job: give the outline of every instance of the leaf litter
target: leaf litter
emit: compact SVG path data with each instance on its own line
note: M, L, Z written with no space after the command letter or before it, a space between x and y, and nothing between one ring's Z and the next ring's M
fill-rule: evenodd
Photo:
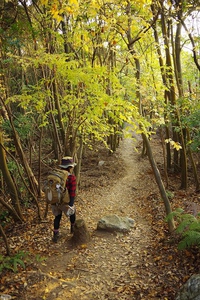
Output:
M81 178L81 186L77 200L77 218L83 218L86 222L87 226L92 238L90 243L74 248L70 246L69 221L63 217L61 224L61 239L56 245L51 242L53 218L49 210L46 222L38 224L37 220L30 219L23 228L15 226L14 231L10 232L9 240L13 249L30 251L33 256L37 255L44 256L45 260L41 262L30 262L26 265L26 269L19 269L17 275L7 272L1 276L1 283L0 292L12 295L13 299L27 300L58 299L103 300L107 299L112 300L121 299L150 300L157 299L174 300L176 293L182 284L194 273L198 271L198 265L199 253L186 250L178 252L176 238L168 234L167 225L164 220L165 214L164 209L147 157L141 158L140 153L133 150L136 142L130 139L124 139L121 143L119 148L114 154L109 156L105 150L100 149L97 153L91 152L84 157ZM97 222L100 218L109 214L116 214L122 216L127 216L135 220L135 227L127 234L96 231ZM162 166L162 154L158 155L160 146L157 138L151 141L157 162ZM171 202L174 206L182 204L182 195L177 188L177 177L174 183L172 176L173 189L176 194L176 203ZM186 199L189 192L196 200L199 196L190 190L183 193ZM141 151L142 143L139 139L136 147ZM99 161L105 161L102 166L97 165Z

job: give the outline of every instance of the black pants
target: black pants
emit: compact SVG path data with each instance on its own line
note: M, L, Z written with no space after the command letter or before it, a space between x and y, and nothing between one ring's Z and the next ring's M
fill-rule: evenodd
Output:
M58 230L60 226L60 222L62 217L62 213L58 215L54 218L54 230ZM76 219L76 213L74 213L74 214L70 216L70 223L73 224L75 223Z

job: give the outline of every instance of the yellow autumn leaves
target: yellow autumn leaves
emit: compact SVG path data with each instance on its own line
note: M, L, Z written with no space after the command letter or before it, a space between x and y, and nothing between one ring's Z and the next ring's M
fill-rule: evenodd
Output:
M58 22L62 21L64 13L65 14L70 14L70 15L78 12L79 8L79 1L77 0L73 0L63 1L62 4L58 1L56 0L53 1L49 0L40 0L42 6L43 4L45 7L49 7L49 9L51 13L53 18Z
M181 149L182 149L182 147L179 142L176 142L174 141L170 138L165 140L166 143L170 143L171 146L178 151Z
M57 20L59 22L63 19L63 15L65 14L69 14L71 15L79 13L83 9L85 4L85 9L90 10L88 11L93 11L93 15L104 5L105 5L105 1L101 0L89 0L85 2L86 1L76 0L69 0L61 2L57 0L40 0L41 5L42 5L49 8L53 18ZM127 4L133 2L134 6L138 6L138 8L142 8L143 6L151 4L152 0L135 0L125 1L117 0L115 4L121 6L126 6ZM113 0L107 0L106 3L111 4L113 3Z

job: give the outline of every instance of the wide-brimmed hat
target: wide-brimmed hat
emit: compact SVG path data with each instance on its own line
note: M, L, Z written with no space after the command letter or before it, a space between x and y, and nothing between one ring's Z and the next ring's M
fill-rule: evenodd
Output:
M69 167L75 167L76 165L76 163L74 162L72 157L63 157L61 161L61 165L59 165L59 167L67 169Z

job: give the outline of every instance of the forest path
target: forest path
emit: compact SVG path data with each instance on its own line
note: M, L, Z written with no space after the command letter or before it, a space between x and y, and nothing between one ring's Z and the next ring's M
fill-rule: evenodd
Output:
M87 245L81 245L80 247L73 249L69 247L69 223L65 229L63 220L61 232L63 238L56 244L49 243L49 250L50 256L45 263L40 266L40 270L43 281L37 288L37 291L31 290L35 297L29 299L33 299L37 300L44 299L52 300L71 299L90 300L107 299L111 300L122 299L156 299L150 296L150 291L146 297L143 291L151 289L151 283L153 291L153 284L151 281L153 274L145 269L152 264L151 257L148 253L148 248L152 247L153 242L152 240L153 234L150 223L151 217L148 217L148 212L144 213L143 206L143 199L147 198L149 194L156 190L156 186L152 179L149 163L147 158L141 160L140 153L135 152L134 147L142 141L135 141L130 138L124 138L121 142L120 146L115 154L125 167L122 174L113 173L108 181L107 186L105 187L80 192L80 198L77 202L77 218L83 218L92 237L91 242ZM98 220L102 217L111 214L130 217L135 220L135 226L128 234L103 232L96 230ZM102 179L96 178L97 181Z
M170 234L165 219L165 210L147 157L141 158L142 141L135 135L136 141L124 137L115 153L109 156L106 149L98 144L98 151L86 149L83 157L80 190L76 199L77 219L84 219L91 236L91 242L76 247L72 245L69 230L69 220L63 215L60 228L61 236L57 244L52 242L53 216L50 210L47 216L42 222L38 222L36 206L31 206L27 208L30 218L25 224L19 224L10 229L9 241L11 249L24 251L28 251L28 257L25 261L25 268L18 266L18 273L6 271L1 274L0 281L0 293L12 295L11 299L22 300L117 300L174 300L179 288L191 275L199 273L199 252L194 249L190 252L186 249L179 252L177 248L179 240L176 234ZM187 192L179 189L180 179L172 173L170 179L171 205L175 208L184 206L185 210L190 213L192 205L199 205L199 193L194 192L195 187L191 186ZM97 223L102 217L113 214L132 218L135 222L134 226L129 233L114 233L97 230ZM163 177L163 157L159 137L155 135L151 139L151 145L154 157ZM41 199L41 208L44 213L45 201ZM2 242L0 247L4 247ZM138 152L133 149L137 148Z

